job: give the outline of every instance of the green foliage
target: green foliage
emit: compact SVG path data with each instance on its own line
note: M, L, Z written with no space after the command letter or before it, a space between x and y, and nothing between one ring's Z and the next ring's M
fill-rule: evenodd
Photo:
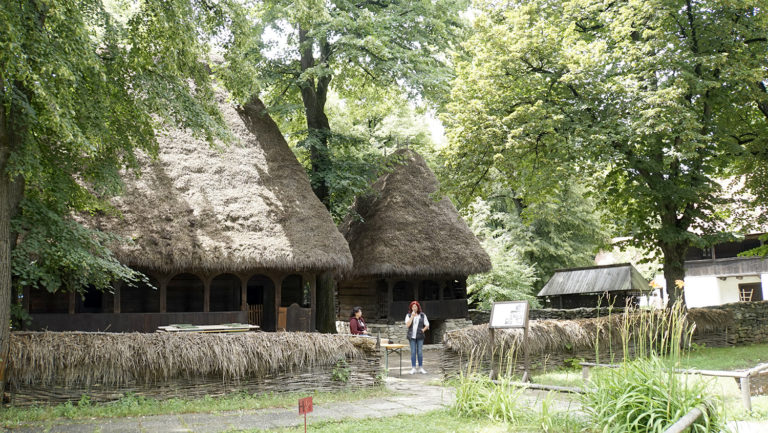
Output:
M595 211L592 201L579 193L577 188L570 188L550 197L539 197L528 202L506 192L501 185L496 185L489 200L477 199L467 208L469 224L491 257L493 268L489 273L471 276L467 284L472 300L478 302L481 308L490 308L491 302L506 300L528 300L535 306L539 305L535 295L557 269L592 265L595 252L609 240L609 229L601 223L600 214Z
M6 1L0 4L0 63L4 66L0 78L0 117L6 134L0 136L0 154L10 153L7 165L1 158L0 174L23 184L23 203L16 210L14 197L0 197L16 216L13 228L21 241L13 253L13 271L20 284L44 287L51 291L90 284L104 288L109 280L135 278L137 274L117 263L106 248L108 236L85 229L71 219L72 213L104 211L106 198L121 191L120 169L137 170L136 152L156 153L155 130L167 124L183 125L209 138L225 136L210 84L203 40L219 31L221 22L220 9L206 1L170 0L146 0L130 8L115 3L107 10L100 0L78 1ZM3 291L11 283L2 281ZM120 10L119 17L110 12Z
M600 206L609 211L621 233L632 236L632 243L664 257L668 285L683 276L682 262L688 245L706 242L708 236L725 230L735 195L725 194L716 180L747 171L756 179L762 176L753 161L764 157L768 138L768 93L765 88L768 17L759 1L722 2L711 0L684 3L668 0L617 3L592 0L501 2L478 0L474 36L465 43L466 54L456 58L457 74L445 120L452 147L445 149L450 171L456 172L456 188L487 195L494 180L500 178L524 197L551 196L576 178L589 184Z
M331 372L331 379L335 381L346 383L348 382L351 374L351 370L349 365L345 359L341 359L336 362Z
M463 37L464 25L459 12L467 7L467 0L440 0L432 2L330 2L270 0L265 2L247 1L232 7L231 36L224 45L225 63L218 68L218 75L239 102L260 93L283 130L297 146L300 158L305 161L314 191L338 221L343 217L353 197L364 191L380 169L379 157L387 148L423 140L423 131L401 133L398 129L400 118L411 122L414 117L404 95L439 104L447 93L452 71L445 54Z
M492 212L490 204L479 199L471 207L469 218L470 227L478 237L491 258L493 269L488 273L472 275L468 278L467 289L470 301L477 304L479 308L489 310L494 302L513 300L528 300L532 306L539 306L538 300L532 293L533 285L536 280L534 266L524 260L520 251L520 238L525 236L525 228L514 214L499 212Z

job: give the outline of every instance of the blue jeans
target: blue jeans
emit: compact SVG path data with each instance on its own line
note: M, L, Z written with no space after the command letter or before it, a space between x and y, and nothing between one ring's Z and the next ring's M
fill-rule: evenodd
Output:
M411 356L411 363L414 369L416 365L417 355L418 357L418 364L420 368L423 364L423 349L424 339L409 339Z

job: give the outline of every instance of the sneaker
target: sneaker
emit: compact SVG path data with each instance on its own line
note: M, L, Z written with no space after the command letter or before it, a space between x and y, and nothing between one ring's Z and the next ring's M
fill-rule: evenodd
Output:
M414 368L412 368L410 372L411 376L412 375L416 373L416 369Z
M419 373L423 374L427 374L427 371L420 367L419 369Z

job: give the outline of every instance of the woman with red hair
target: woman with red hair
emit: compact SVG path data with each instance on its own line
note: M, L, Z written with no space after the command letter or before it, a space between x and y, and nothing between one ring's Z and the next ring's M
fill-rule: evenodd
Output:
M410 346L412 368L410 374L416 374L416 362L418 358L419 373L427 374L423 367L423 346L425 337L425 333L429 328L429 323L427 317L422 311L420 304L416 301L412 301L409 306L409 311L405 318L405 324L408 329L407 336Z

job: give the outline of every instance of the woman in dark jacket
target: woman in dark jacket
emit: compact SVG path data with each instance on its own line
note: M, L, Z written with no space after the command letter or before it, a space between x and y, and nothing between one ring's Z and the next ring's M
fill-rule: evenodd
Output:
M410 345L412 369L410 374L416 374L416 362L418 358L419 373L427 374L423 367L423 345L425 337L425 333L429 328L429 322L426 316L422 311L420 304L416 301L412 301L409 306L409 311L405 318L405 324L408 329L407 336Z
M351 334L356 335L368 335L369 333L366 325L362 316L362 312L361 307L357 306L353 308L350 319L350 330Z

